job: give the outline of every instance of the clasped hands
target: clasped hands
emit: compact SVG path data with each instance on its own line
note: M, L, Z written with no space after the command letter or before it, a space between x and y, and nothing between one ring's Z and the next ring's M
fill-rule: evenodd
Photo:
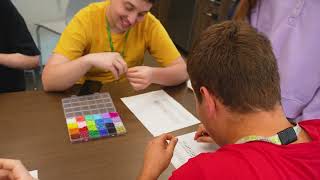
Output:
M105 53L101 53L89 54L89 60L92 66L106 71L110 71L116 79L119 79L121 75L126 74L127 78L132 86L136 91L145 89L146 88L152 83L153 73L153 69L152 67L144 66L137 66L130 68L128 68L127 64L119 53L115 52L107 52Z

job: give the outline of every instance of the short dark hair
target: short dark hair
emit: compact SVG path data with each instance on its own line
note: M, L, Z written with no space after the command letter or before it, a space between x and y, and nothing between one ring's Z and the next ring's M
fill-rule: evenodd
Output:
M187 68L194 90L200 103L202 100L199 87L204 86L222 102L226 106L232 111L243 113L247 113L262 110L266 111L273 110L276 104L280 104L280 81L278 69L275 56L274 56L270 42L264 35L258 32L246 22L225 21L225 22L209 27L201 36L196 45L191 52L187 62Z

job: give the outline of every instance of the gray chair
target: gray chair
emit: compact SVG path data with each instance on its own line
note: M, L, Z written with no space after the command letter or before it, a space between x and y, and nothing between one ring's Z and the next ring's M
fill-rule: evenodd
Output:
M40 55L40 66L39 75L41 75L43 68L44 64L45 65L43 57L42 49L43 47L41 41L41 35L40 30L44 30L48 33L52 34L53 37L58 36L62 35L61 34L64 30L67 24L78 11L89 4L94 2L98 2L102 0L69 0L66 10L65 17L64 19L54 20L56 21L51 21L36 23L36 33L38 46L40 51L42 55ZM61 1L57 1L58 4Z

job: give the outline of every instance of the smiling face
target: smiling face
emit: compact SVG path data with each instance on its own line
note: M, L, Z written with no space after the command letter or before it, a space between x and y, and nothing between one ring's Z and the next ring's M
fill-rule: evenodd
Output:
M146 0L110 0L110 4L107 15L109 20L111 21L110 23L115 30L120 32L124 32L126 31L137 23L143 21L144 17L150 10L153 4Z

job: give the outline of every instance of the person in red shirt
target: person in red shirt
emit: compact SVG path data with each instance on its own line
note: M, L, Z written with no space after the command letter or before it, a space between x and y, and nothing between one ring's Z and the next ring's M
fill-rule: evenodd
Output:
M170 180L215 179L320 179L320 122L316 120L305 121L298 124L291 124L286 118L280 102L280 81L277 64L269 41L266 37L244 22L225 21L226 22L209 27L202 35L187 61L187 68L196 97L196 110L202 123L195 136L196 141L216 142L221 148L215 152L203 153L193 158L172 173ZM151 141L146 147L144 163L138 179L145 180L157 179L168 166L172 157L177 138L170 134L164 134Z

